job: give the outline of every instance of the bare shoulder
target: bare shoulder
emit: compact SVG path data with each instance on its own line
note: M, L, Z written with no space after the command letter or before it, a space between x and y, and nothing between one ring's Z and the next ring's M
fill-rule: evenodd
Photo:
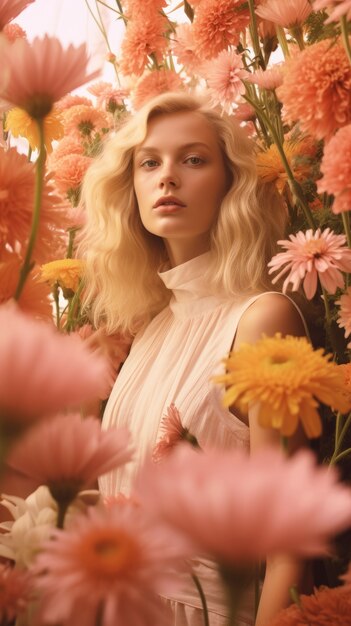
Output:
M241 343L253 343L260 339L263 333L270 336L280 331L284 335L306 336L306 334L303 322L298 310L290 299L279 293L268 293L262 295L254 301L242 316L239 323L235 340L234 348L237 349Z

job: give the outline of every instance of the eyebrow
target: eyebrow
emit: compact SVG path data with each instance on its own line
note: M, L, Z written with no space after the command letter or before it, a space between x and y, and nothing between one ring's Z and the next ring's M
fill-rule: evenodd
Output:
M200 147L207 148L205 149L210 150L210 148L207 143L201 142L190 142L188 143L180 145L178 149L179 152L185 149ZM139 153L158 152L159 148L152 146L143 146L139 148L137 148L136 152Z

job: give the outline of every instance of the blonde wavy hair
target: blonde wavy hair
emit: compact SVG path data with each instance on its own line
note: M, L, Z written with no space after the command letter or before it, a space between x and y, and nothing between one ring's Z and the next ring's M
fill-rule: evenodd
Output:
M260 185L257 176L253 142L250 141L234 119L209 106L208 100L187 94L165 93L151 100L135 114L131 116L115 134L107 140L103 150L88 170L82 188L82 202L87 212L87 223L83 230L77 255L86 260L86 284L84 304L90 308L92 320L96 327L104 323L108 332L123 331L134 333L160 311L170 301L171 293L164 285L157 273L163 263L169 259L162 239L148 232L141 222L133 186L133 158L136 147L143 143L148 131L148 122L155 117L180 112L200 112L215 128L226 166L231 174L231 185L222 202L216 223L211 233L210 249L212 253L207 276L210 291L226 293L229 297L240 298L272 288L267 271L267 263L276 251L276 242L284 233L286 214L274 186Z

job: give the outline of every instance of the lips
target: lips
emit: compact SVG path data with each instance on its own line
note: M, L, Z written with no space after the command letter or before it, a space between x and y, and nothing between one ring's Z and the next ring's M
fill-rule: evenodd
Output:
M153 207L154 208L162 207L167 206L175 206L184 207L186 206L182 201L177 198L173 196L163 196L157 200Z

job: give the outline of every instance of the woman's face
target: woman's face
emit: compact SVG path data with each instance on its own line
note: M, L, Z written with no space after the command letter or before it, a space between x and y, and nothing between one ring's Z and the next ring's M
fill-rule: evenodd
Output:
M193 112L177 112L179 113L159 115L150 121L146 138L142 144L136 148L134 159L134 187L142 222L146 230L164 239L171 260L176 264L183 262L208 250L210 230L216 221L221 203L228 187L228 183L224 161L215 130L210 123L201 113Z

